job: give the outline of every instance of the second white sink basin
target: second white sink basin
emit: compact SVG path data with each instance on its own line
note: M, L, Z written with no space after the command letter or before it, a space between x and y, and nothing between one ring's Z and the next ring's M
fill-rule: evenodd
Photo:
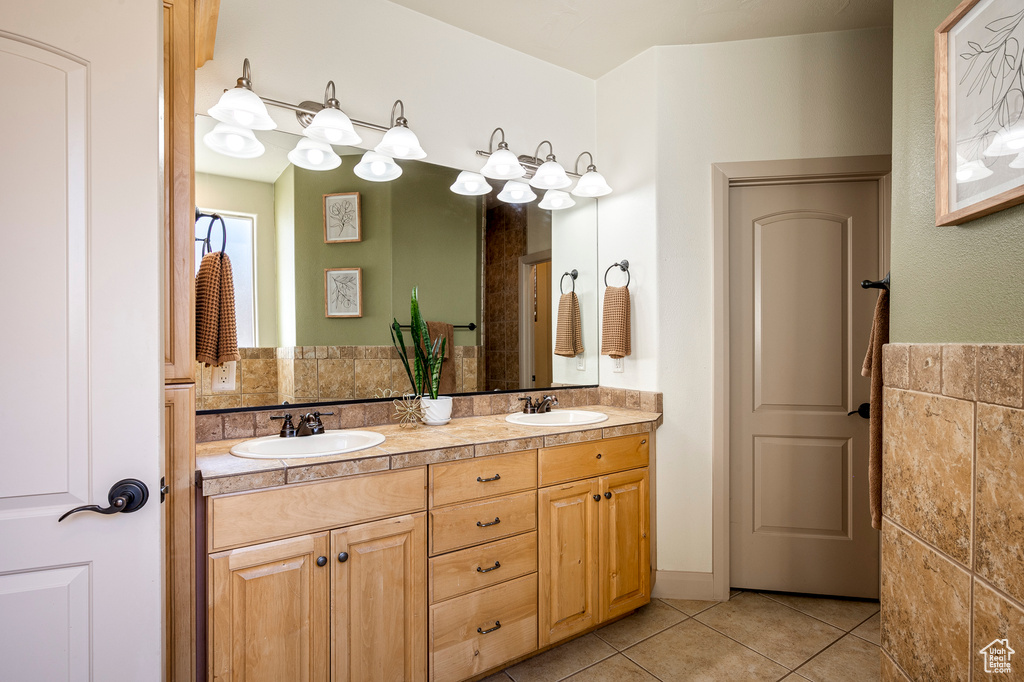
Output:
M274 435L245 441L232 447L229 452L234 456L259 459L279 459L302 458L343 454L376 446L384 442L385 436L376 432L355 430L335 430L316 435L286 438Z
M506 421L511 423L535 426L571 426L592 424L602 422L608 419L608 415L598 412L582 410L564 409L555 409L549 412L536 414L514 413L506 416Z

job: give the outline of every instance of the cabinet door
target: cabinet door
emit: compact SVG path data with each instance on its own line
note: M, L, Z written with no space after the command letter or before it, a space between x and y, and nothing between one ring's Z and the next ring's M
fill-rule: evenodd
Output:
M427 660L426 520L423 512L333 531L331 535L333 619L332 646L333 682L421 682L426 680Z
M602 505L594 498L598 496L598 478L575 483L544 488L539 491L539 512L540 516L538 558L540 581L538 600L539 622L539 646L543 647L597 624L598 596L597 572L598 550L598 508Z
M615 617L650 602L649 489L649 469L642 468L600 478L600 524L601 530L599 570L600 574L600 622Z
M212 679L217 681L274 682L289 680L308 682L326 682L328 677L329 611L328 593L330 572L327 563L328 538L326 532L247 547L211 555L210 667Z

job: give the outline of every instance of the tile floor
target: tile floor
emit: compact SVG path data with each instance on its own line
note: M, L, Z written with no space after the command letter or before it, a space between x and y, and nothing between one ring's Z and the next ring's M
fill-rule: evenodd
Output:
M728 602L657 599L628 617L486 678L483 682L555 682L566 679L575 682L716 682L720 681L813 682L872 682L880 679L878 602L834 599L798 595L735 591Z

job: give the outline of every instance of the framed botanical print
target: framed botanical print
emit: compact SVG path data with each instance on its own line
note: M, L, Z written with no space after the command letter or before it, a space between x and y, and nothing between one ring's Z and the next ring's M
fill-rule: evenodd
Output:
M323 196L324 238L324 243L334 243L357 242L361 241L361 219L360 196L358 192L327 194Z
M325 317L332 318L362 317L362 295L361 268L337 268L333 269L325 269Z
M964 0L935 31L936 153L936 225L956 225L1024 202L1024 38L1024 8L1019 0Z

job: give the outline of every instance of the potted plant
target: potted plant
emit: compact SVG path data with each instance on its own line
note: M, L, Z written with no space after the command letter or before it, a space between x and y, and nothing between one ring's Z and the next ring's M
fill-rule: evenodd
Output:
M424 413L423 422L429 425L442 425L450 422L452 409L452 400L451 396L439 397L439 387L446 346L446 338L440 337L431 342L428 327L420 312L418 300L418 287L413 287L411 297L411 332L413 339L414 359L413 366L409 364L408 351L400 325L394 317L391 328L393 342L398 351L410 381L414 393L419 394Z

